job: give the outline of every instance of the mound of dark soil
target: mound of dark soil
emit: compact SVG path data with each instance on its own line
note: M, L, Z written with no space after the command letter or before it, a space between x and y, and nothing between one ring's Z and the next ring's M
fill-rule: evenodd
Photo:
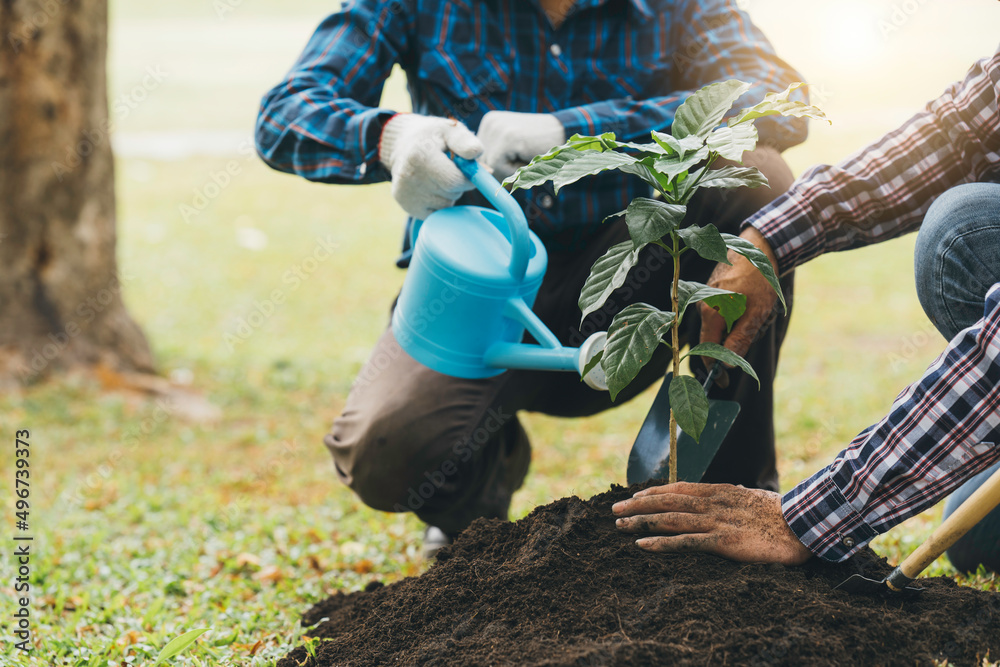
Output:
M279 662L277 667L351 665L740 665L753 664L814 665L928 665L935 661L979 666L986 655L1000 660L1000 595L960 587L947 578L921 580L926 590L916 598L852 596L832 588L856 571L881 579L891 568L868 549L846 563L834 565L815 560L802 567L739 564L709 555L666 556L647 553L614 529L610 506L632 491L617 487L585 502L573 496L539 508L517 523L478 520L423 575L388 585L370 584L365 591L332 597L312 607L302 619L311 636L325 638L314 659L300 646Z

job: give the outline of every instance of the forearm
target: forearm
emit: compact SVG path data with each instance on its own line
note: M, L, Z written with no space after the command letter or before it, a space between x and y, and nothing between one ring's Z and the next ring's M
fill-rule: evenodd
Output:
M976 64L966 77L893 132L835 166L825 165L808 170L788 191L743 224L755 226L774 248L782 274L825 252L845 250L887 240L918 228L933 201L946 190L968 181L987 180L1000 162L1000 118L995 81L1000 77L1000 51L991 58Z
M563 126L567 138L575 134L588 135L599 135L611 131L622 141L648 140L650 130L665 131L671 126L677 108L691 92L687 91L668 96L639 101L627 99L609 100L570 108L554 112L555 116Z
M563 126L567 137L577 134L592 136L612 132L622 141L648 141L650 130L669 132L678 108L694 91L686 90L668 95L644 100L622 99L604 101L565 109L553 113ZM766 118L758 121L762 145L771 146L779 151L802 142L806 136L806 123L804 119L783 117L778 119ZM735 105L737 109L759 101L768 93L785 88L774 86L756 85ZM708 79L704 85L715 82Z
M584 105L556 112L569 137L575 134L594 135L612 131L625 141L648 140L650 130L669 131L677 109L694 91L714 82L737 79L750 83L752 87L736 104L736 109L759 102L766 93L783 91L792 83L801 80L801 76L778 56L769 42L732 0L710 0L684 4L683 14L675 17L669 37L660 52L651 55L663 72L660 94L643 99L624 98ZM770 146L780 151L804 141L807 131L806 121L797 118L775 117L758 121L761 144Z
M378 106L384 82L393 65L405 57L408 46L407 11L406 2L396 6L385 0L357 0L323 21L317 29L297 62L282 81L264 96L256 125L257 150L264 161L275 169L300 175L310 180L337 183L367 183L386 179L386 174L378 162L378 143L382 127L394 113Z
M833 462L784 496L781 509L789 526L806 547L826 560L838 561L847 558L877 535L929 508L970 477L1000 460L1000 283L988 293L984 318L951 341L943 354L930 366L921 379L910 386L896 399L889 414L878 423L862 432Z
M328 90L313 87L291 96L273 97L274 91L265 99L256 129L257 152L269 166L280 171L296 174L313 181L333 183L370 183L385 180L386 176L378 161L378 143L382 128L395 112L387 109L368 107L351 99L337 98Z
M966 179L955 172L953 159L948 155L952 150L928 114L920 114L894 133L836 165L821 165L810 169L784 194L743 224L757 229L775 251L782 275L822 254L850 249L888 240L919 228L925 214L936 197ZM907 155L900 154L900 145L907 145Z

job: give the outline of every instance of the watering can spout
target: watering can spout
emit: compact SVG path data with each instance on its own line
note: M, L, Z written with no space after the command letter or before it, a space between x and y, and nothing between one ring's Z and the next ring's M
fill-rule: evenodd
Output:
M540 344L534 345L517 342L499 342L489 346L484 355L484 361L487 366L500 369L513 369L567 371L577 371L588 386L601 390L607 390L606 378L599 364L588 373L584 374L585 368L592 358L603 350L606 340L606 332L593 333L579 348L565 347L520 297L508 299L504 306L503 316L521 324Z
M455 157L455 164L497 210L471 206L455 206L432 213L424 223L415 223L411 229L413 252L409 269L392 318L392 331L403 349L417 361L440 373L467 378L483 378L497 375L507 369L577 371L591 388L607 390L606 380L599 364L585 374L586 365L604 348L605 332L594 334L579 348L565 347L530 309L546 272L547 256L543 243L529 228L519 205L494 177L473 161ZM525 331L529 332L539 344L521 343Z
M591 335L579 348L561 346L553 348L521 343L496 343L487 350L484 356L484 361L487 366L500 369L513 369L559 371L576 371L589 387L601 391L608 390L606 376L600 364L585 373L587 364L605 348L606 332L599 332Z

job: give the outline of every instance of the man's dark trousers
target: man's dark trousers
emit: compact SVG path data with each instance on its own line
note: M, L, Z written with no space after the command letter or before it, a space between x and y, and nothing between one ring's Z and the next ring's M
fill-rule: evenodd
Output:
M569 417L592 415L613 406L608 393L591 390L573 373L510 370L492 378L472 380L449 377L421 366L403 351L387 328L353 386L343 412L325 439L339 476L368 506L385 511L413 511L424 521L454 535L478 517L506 518L512 495L520 487L530 463L530 442L516 415L519 409ZM645 248L624 286L612 294L604 309L590 315L581 327L577 298L594 262L611 246L629 238L623 219L608 223L583 251L572 253L550 252L548 269L533 309L565 345L578 345L592 332L607 329L614 314L629 303L645 302L669 311L672 270L669 254L655 246ZM773 419L773 384L780 347L786 332L792 301L792 275L781 280L790 311L778 317L746 355L760 378L760 389L753 379L733 369L728 388L713 387L712 398L739 401L742 411L703 480L778 490ZM715 225L723 232L739 234L741 222L787 189L794 179L777 151L761 148L745 156L745 163L759 168L769 178L770 188L700 191L690 203L684 224ZM630 399L664 376L671 351L662 345L636 379L617 398L616 404ZM690 252L682 255L682 279L705 282L716 265ZM691 307L682 322L681 344L698 342L701 327L697 308ZM621 445L623 463L634 434L623 432ZM624 465L608 483L624 477Z

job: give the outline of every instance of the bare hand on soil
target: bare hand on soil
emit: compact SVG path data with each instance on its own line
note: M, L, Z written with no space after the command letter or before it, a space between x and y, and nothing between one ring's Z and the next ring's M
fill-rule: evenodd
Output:
M637 493L632 498L616 503L612 509L617 518L616 525L623 532L653 534L637 540L636 545L648 551L677 553L692 552L712 553L735 561L779 563L787 565L800 565L813 556L788 527L781 510L781 496L773 492L724 484L695 484L682 482L646 489Z

